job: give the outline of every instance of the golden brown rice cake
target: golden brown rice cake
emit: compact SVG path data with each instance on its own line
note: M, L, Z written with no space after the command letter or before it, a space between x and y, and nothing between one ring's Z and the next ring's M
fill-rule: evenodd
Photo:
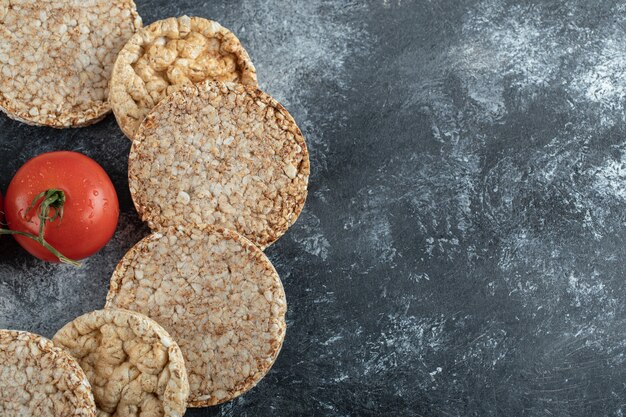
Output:
M94 311L78 317L58 331L53 339L56 344L68 350L76 359L85 372L91 384L99 417L141 417L145 416L158 417L182 417L185 411L189 388L184 361L179 347L162 327L151 319L138 313L119 309L107 309Z
M304 139L294 120L282 106L268 95L257 89L237 84L206 81L197 85L187 86L169 96L156 106L139 128L129 156L129 186L138 214L154 229L171 226L207 224L238 231L263 249L282 236L298 217L305 203L309 173L309 157Z
M115 59L119 51L136 30L142 26L133 0L70 0L52 1L30 0L0 0L0 109L10 117L28 124L49 126L59 128L83 126L94 123L103 118L110 110L108 102L108 84Z
M5 417L22 417L26 416L49 417L95 417L96 410L90 385L85 374L76 361L66 351L54 346L51 341L40 336L27 332L11 330L0 330L0 416Z
M191 388L189 406L198 407L218 404L232 399L252 388L269 370L279 353L285 334L286 299L282 284L274 268L260 249L236 232L213 228L188 230L171 228L145 238L129 251L118 265L112 277L106 307L120 307L138 311L158 321L178 340L186 362Z
M150 110L162 99L184 85L200 82L208 79L227 82L235 82L255 86L257 82L255 69L247 53L236 36L217 22L197 17L182 16L158 21L144 28L129 40L120 53L114 66L110 89L111 104L119 125L125 134L132 139L138 127Z

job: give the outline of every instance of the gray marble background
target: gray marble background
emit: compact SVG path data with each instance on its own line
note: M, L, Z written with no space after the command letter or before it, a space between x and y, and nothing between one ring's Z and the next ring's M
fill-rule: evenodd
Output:
M289 303L287 336L281 356L266 378L249 393L221 407L187 412L193 416L623 416L626 408L626 134L626 4L618 1L438 1L384 0L370 1L310 0L192 1L136 1L145 23L173 15L200 15L220 21L239 35L257 67L261 86L290 109L307 137L313 169L308 204L295 226L267 252L283 279ZM9 239L0 238L0 326L30 330L49 336L74 316L103 306L109 275L126 250L148 232L133 211L126 180L128 144L111 116L93 127L63 131L25 126L0 115L0 188L5 190L14 172L27 159L45 151L64 149L81 151L97 160L114 179L123 211L114 240L81 269L45 264L31 258Z

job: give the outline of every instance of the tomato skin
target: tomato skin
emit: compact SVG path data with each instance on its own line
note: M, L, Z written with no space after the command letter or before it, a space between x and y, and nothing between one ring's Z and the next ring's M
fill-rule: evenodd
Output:
M44 229L44 239L66 257L76 260L88 257L99 251L111 238L116 228L119 216L119 203L114 187L106 173L99 164L90 158L77 152L57 151L40 155L26 162L17 172L8 187L5 200L5 209L6 220L10 229L38 235L40 221L37 215L39 204L33 209L27 210L37 195L49 189L61 189L65 194L66 200L62 219L56 219L52 222L46 222ZM26 237L14 235L19 244L32 255L45 261L58 262L58 258L38 243ZM54 210L49 214L54 215Z

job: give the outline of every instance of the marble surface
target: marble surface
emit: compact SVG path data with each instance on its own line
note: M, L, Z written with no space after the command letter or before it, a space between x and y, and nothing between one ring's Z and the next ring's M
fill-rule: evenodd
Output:
M139 0L137 6L146 23L173 15L198 15L216 19L238 34L257 66L260 85L290 110L306 135L311 154L312 172L309 200L296 226L267 251L284 282L289 304L287 336L282 353L266 378L248 394L220 407L188 411L187 416L623 416L626 409L626 127L626 6L620 1L440 1L382 0L364 2L335 0L197 1ZM108 246L79 269L42 263L29 256L8 238L0 239L0 326L29 330L49 336L78 314L102 307L111 271L127 249L147 233L133 210L126 182L128 144L111 116L93 127L63 131L25 126L0 115L0 189L5 190L15 170L29 158L47 150L77 150L94 158L108 171L118 191L123 211L117 233Z

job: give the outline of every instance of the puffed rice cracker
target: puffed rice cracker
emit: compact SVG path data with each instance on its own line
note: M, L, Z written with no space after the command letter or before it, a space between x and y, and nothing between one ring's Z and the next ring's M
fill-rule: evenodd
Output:
M308 152L302 133L289 113L278 102L260 90L238 84L206 81L199 84L185 87L169 96L156 106L139 128L129 156L129 186L135 206L142 219L153 229L187 224L196 225L209 224L238 231L260 247L265 248L283 235L298 217L305 203L310 169Z
M138 311L161 323L178 341L186 361L191 387L189 407L199 407L218 404L232 399L252 388L267 373L279 353L285 334L286 299L282 284L273 266L260 249L236 232L211 227L187 230L181 227L168 229L145 238L129 251L118 265L112 277L106 307L120 307Z
M53 339L56 344L68 350L76 359L85 372L92 386L99 417L136 417L151 416L182 417L185 411L189 388L185 365L180 349L176 343L162 327L151 319L138 313L119 309L107 309L90 312L75 319L59 330Z
M118 123L126 136L132 139L138 127L150 110L162 99L184 85L200 82L207 79L228 82L236 82L253 86L257 85L256 71L247 53L236 36L217 22L197 17L182 16L158 21L144 28L131 38L121 51L114 65L110 88L110 98L112 107Z
M133 0L72 0L52 1L30 0L0 0L0 109L10 117L28 124L49 126L57 128L85 126L96 122L104 117L110 110L108 102L108 84L117 53L125 43L142 24Z
M50 340L28 332L12 330L0 330L0 416L5 417L22 417L26 416L49 417L95 417L96 410L90 385L85 374L76 361L65 351L55 346Z

